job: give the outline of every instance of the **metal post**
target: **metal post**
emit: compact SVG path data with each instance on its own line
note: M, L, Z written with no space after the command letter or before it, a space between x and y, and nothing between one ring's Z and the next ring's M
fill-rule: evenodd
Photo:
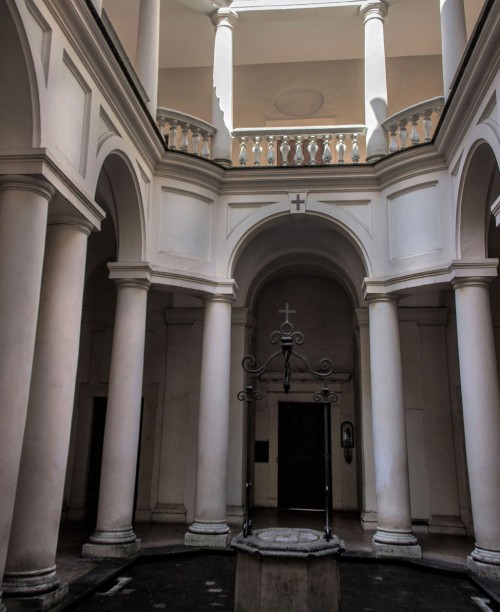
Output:
M325 494L325 538L328 542L333 537L331 525L331 515L333 508L331 478L331 457L329 440L330 422L330 403L337 401L338 397L335 393L330 393L329 387L325 386L321 391L314 394L314 401L322 402L324 415L324 462Z
M251 477L251 446L252 442L253 414L253 401L262 399L262 395L259 390L254 390L252 385L247 385L245 391L240 391L237 396L240 401L246 401L246 408L247 412L246 417L246 470L245 499L245 507L243 529L243 535L245 538L252 533L251 508L251 492L253 484Z

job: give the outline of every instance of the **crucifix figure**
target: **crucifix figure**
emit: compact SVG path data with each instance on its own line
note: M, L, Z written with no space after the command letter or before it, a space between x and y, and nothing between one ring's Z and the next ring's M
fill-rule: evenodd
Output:
M296 204L296 210L299 211L300 209L300 205L303 203L305 203L305 200L300 198L299 194L297 194L296 197L296 199L291 201L292 204Z
M284 310L280 310L277 312L285 314L286 318L285 323L289 323L289 318L288 320L289 314L293 314L297 312L295 310L291 310L289 309L289 305L287 302Z

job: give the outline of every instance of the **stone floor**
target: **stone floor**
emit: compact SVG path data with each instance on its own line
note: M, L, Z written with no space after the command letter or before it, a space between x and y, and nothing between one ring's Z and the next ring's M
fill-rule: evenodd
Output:
M82 545L87 541L90 532L80 524L69 523L62 525L59 541L57 561L58 574L64 582L70 582L96 567L97 563L92 560L82 558L80 554ZM444 562L459 569L466 570L466 557L474 548L474 539L458 536L417 534L424 560L436 563ZM252 517L254 529L277 526L286 527L306 527L322 531L324 527L324 516L322 512L311 512L264 510L257 510ZM371 540L374 532L362 530L358 514L344 513L336 513L333 522L333 532L345 542L346 552L351 554L372 555ZM155 523L145 524L137 523L134 528L137 535L141 540L142 549L152 549L183 544L187 525L183 524L159 524ZM232 528L234 536L241 530L236 526Z
M70 589L73 593L73 603L61 607L61 611L76 609L78 598L82 595L96 590L96 584L109 584L110 580L126 571L129 566L122 561L105 562L82 558L80 554L82 545L88 540L89 532L80 524L64 524L61 529L57 559L57 571L62 580L70 584ZM467 571L466 557L474 548L474 539L457 536L422 534L417 534L422 551L422 559L411 564L414 568L419 566L458 575ZM185 550L183 543L187 526L183 524L135 524L136 535L141 539L142 556L152 558L160 555L164 558L170 558L176 553ZM354 563L374 559L371 544L372 532L362 531L358 515L346 513L335 513L333 523L333 532L345 542L346 550L343 558ZM259 510L253 514L253 529L278 526L285 527L306 527L322 532L324 525L324 513L314 512L279 512L275 510ZM500 581L483 580L476 582L476 586L489 596L494 605L493 609L500 609L495 602L500 602ZM232 529L235 536L240 530L237 526Z

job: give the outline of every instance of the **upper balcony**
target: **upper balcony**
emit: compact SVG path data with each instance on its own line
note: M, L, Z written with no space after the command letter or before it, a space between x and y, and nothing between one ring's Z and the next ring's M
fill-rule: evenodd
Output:
M149 107L165 137L167 147L233 166L291 166L363 163L431 140L466 46L486 0L445 0L440 12L440 0L235 0L149 0L149 5L159 3L159 22L142 10L138 0L103 0L104 18L110 21L125 52L151 98ZM157 44L157 58L145 67L145 58ZM159 43L155 43L151 30L159 27ZM378 70L383 64L385 75Z

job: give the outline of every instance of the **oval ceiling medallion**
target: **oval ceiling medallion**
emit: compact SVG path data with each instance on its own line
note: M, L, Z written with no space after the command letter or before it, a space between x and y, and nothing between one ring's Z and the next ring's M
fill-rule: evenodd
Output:
M316 89L301 87L294 87L279 93L274 102L274 105L277 110L285 115L292 117L310 116L318 111L324 105L324 97L322 93Z

